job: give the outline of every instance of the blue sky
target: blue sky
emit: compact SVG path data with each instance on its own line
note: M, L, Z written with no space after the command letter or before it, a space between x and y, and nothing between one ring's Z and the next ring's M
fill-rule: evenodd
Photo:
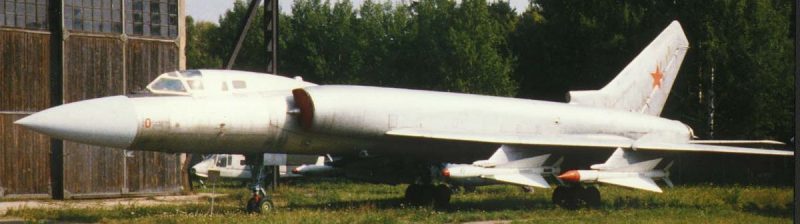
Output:
M207 21L217 23L220 15L221 15L227 10L233 7L234 0L186 0L186 11L187 15L191 16L197 21ZM517 9L518 13L522 12L528 4L528 0L510 0L511 6ZM294 0L283 0L279 2L282 11L289 11ZM352 0L355 7L359 7L363 0ZM400 0L390 0L394 2L400 2ZM245 1L249 3L249 0Z

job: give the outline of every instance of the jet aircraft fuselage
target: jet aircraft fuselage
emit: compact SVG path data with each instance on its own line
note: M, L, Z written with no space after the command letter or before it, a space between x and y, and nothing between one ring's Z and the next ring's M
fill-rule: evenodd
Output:
M111 97L89 100L96 108L62 106L60 114L78 114L87 110L106 115L87 117L82 123L96 127L104 123L123 125L126 133L110 130L97 133L70 133L84 137L70 139L92 144L116 143L108 146L136 150L207 153L246 153L331 154L353 155L363 153L383 155L425 154L436 160L475 160L485 158L498 148L498 144L464 144L460 142L414 141L385 134L392 131L412 130L441 131L457 134L482 134L507 137L588 135L599 140L624 138L637 139L646 136L677 143L687 143L691 138L691 132L683 123L659 117L617 110L532 100L429 91L357 86L317 86L295 91L295 97L288 91L275 91L218 96ZM130 113L102 112L114 104L114 110L124 110ZM313 107L298 102L298 100L313 100ZM40 116L49 114L45 110Z

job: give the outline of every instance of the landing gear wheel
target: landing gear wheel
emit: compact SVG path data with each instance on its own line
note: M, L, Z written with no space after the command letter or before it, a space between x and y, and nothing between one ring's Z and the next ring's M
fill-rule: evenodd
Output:
M441 209L446 208L449 206L449 202L451 197L451 189L446 185L441 184L443 185L437 185L432 188L433 192L433 196L434 208Z
M579 190L582 190L582 187L576 186L558 186L554 191L552 197L552 202L558 206L566 209L573 210L578 208L579 201L578 200L577 194Z
M274 207L273 203L271 200L259 197L251 197L248 201L247 203L246 210L248 213L260 213L263 211L271 211Z
M268 212L272 210L274 207L273 202L270 200L262 200L260 207L260 210L264 212Z
M592 208L596 208L600 207L601 203L601 196L599 191L596 187L592 186L593 187L588 187L581 192L581 199L588 207Z
M421 200L422 190L423 190L421 185L414 184L410 184L407 188L405 192L405 201L408 203L412 205L416 205L421 204Z

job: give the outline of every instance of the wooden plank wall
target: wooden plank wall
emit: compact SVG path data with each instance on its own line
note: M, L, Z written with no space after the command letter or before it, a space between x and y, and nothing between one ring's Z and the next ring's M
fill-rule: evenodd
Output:
M126 70L128 75L127 84L128 92L136 91L145 89L146 85L159 75L166 72L175 71L179 69L179 55L178 46L173 42L164 42L130 39L126 46Z
M180 190L180 159L179 154L133 151L133 156L127 158L127 186L130 193L167 192L175 192ZM175 43L130 39L126 45L126 57L127 85L128 93L144 89L147 84L160 74L178 69L178 48Z
M87 99L124 94L123 41L118 38L110 37L93 37L72 35L64 42L64 102L69 103ZM65 198L95 195L121 194L124 190L124 150L89 145L65 141L64 148L64 191Z
M50 145L49 138L14 125L12 123L30 113L49 107L49 94L49 34L33 32L16 32L5 30L0 30L0 198L7 197L33 196L50 194L49 174L50 164Z

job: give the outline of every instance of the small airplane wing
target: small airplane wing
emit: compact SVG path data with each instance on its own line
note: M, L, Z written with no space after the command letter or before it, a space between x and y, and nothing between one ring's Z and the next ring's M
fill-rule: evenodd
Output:
M685 143L667 143L648 141L639 141L621 136L609 135L539 135L535 136L464 133L426 130L412 129L397 129L384 133L389 136L413 138L426 139L488 143L542 147L552 146L582 148L602 148L613 149L620 148L651 151L696 152L724 153L745 154L787 156L794 156L794 151L760 149L728 146Z

